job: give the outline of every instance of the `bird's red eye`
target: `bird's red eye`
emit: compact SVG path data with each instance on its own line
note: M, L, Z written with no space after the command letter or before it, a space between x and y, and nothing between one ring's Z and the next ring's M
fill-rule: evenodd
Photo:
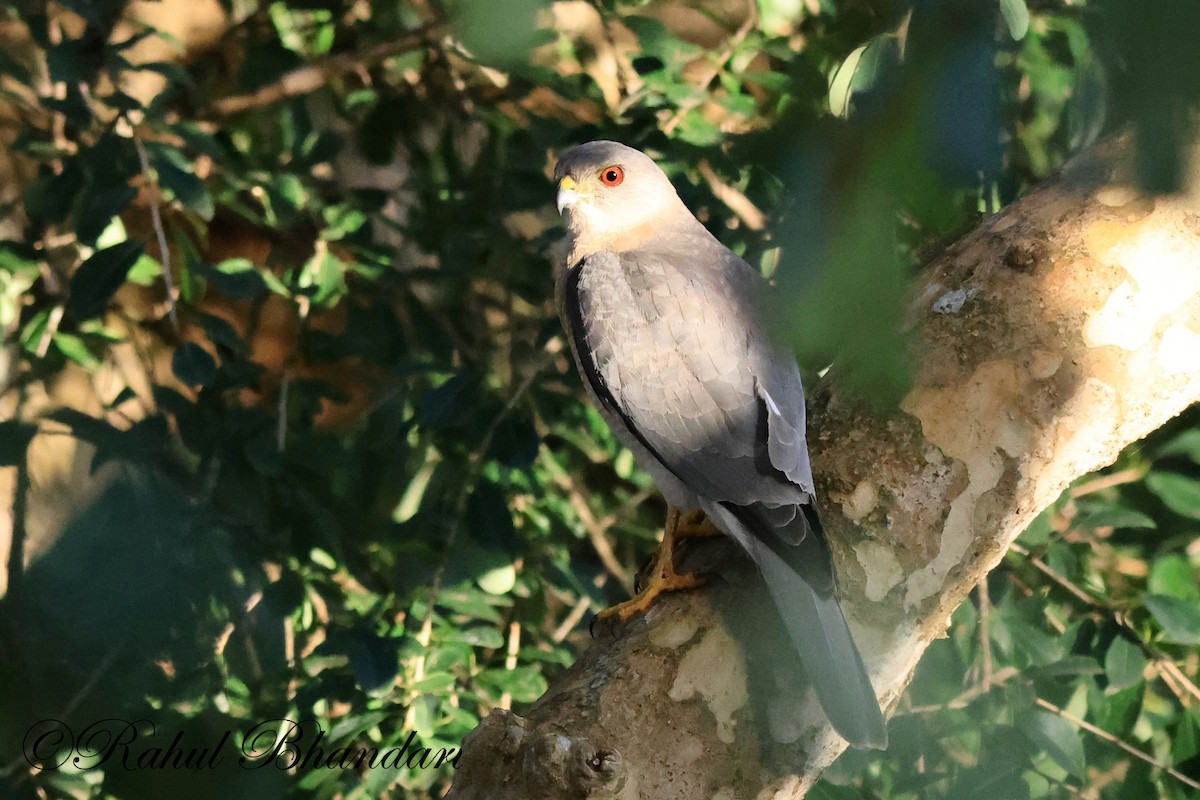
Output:
M604 168L599 176L604 185L613 186L619 185L624 180L624 170L619 166L614 165Z

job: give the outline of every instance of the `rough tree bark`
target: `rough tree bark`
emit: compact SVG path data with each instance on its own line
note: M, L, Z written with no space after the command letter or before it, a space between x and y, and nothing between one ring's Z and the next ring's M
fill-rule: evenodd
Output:
M1059 177L985 222L930 264L915 292L912 313L919 326L916 386L892 416L873 416L825 391L811 400L810 437L824 513L836 558L844 607L884 704L895 705L926 646L946 628L951 612L1002 558L1011 540L1076 477L1109 463L1126 447L1200 399L1200 180L1181 196L1148 198L1125 180L1126 141L1106 141L1072 162ZM771 607L755 581L742 574L660 602L648 615L595 644L523 717L497 710L466 741L452 797L460 799L692 798L801 798L845 747L791 666L796 660L762 609Z

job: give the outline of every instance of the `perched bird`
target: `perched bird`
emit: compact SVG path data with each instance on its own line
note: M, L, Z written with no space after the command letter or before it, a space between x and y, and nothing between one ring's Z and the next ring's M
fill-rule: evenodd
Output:
M759 273L718 241L687 209L664 172L645 153L612 141L595 141L567 150L556 166L557 204L569 234L569 254L555 276L558 307L585 386L612 429L654 479L672 508L651 583L638 598L615 609L622 620L644 608L659 591L695 585L693 577L675 574L670 548L697 509L748 552L760 571L833 727L855 747L886 747L887 731L876 696L836 599L832 561L813 502L814 486L805 435L805 407L800 375L793 355L773 342L760 315L760 295L767 285Z

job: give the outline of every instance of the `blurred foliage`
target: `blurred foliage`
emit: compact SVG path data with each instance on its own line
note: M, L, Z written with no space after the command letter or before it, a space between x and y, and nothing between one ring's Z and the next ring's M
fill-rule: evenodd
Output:
M424 797L444 790L450 768L168 771L105 768L35 771L16 756L30 724L53 717L78 730L100 718L144 719L207 743L270 718L315 719L338 746L454 748L490 708L531 702L587 641L587 615L623 596L663 517L662 502L582 397L549 301L556 225L549 172L555 151L594 137L616 138L654 152L703 221L780 285L775 317L812 375L836 360L845 387L886 405L902 394L909 376L899 338L906 281L925 256L1025 191L1102 132L1133 124L1150 185L1175 186L1185 109L1199 95L1193 25L1122 2L861 2L761 0L751 5L712 3L705 28L680 26L666 3L288 0L228 3L232 23L217 45L183 62L130 60L152 29L114 35L124 3L22 1L0 10L0 21L28 38L0 52L0 96L19 124L7 150L31 168L0 245L0 315L9 355L4 395L16 412L0 426L0 465L15 467L14 546L0 629L0 797ZM1183 781L1117 747L1116 739L1197 780L1200 616L1194 539L1200 512L1200 428L1193 413L1078 485L1041 518L924 660L883 754L848 754L813 796L902 798L1189 797ZM64 447L86 466L48 486L35 480L37 444ZM28 529L58 505L65 521L22 569ZM131 88L148 74L160 82L152 93Z
M1197 522L1200 518L1200 415L1195 408L1124 453L1117 463L1100 473L1081 477L1025 531L984 585L954 613L947 636L927 649L907 694L891 723L891 748L882 756L850 752L835 765L814 797L963 798L1194 798L1200 775L1200 751L1197 676L1200 666L1200 589L1197 583ZM1140 752L1140 757L1120 749L1122 744Z

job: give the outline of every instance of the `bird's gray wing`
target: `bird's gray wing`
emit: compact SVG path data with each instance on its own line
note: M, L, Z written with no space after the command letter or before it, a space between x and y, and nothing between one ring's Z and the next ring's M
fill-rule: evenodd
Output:
M563 300L581 365L598 396L648 450L698 495L735 504L788 508L811 499L812 484L803 435L803 396L794 359L780 357L765 336L753 308L753 280L759 280L743 262L732 271L724 260L728 251L700 252L704 263L677 264L663 254L644 249L621 254L599 253L588 257L565 277L568 282ZM794 509L774 513L794 517Z
M837 600L830 557L816 512L811 506L804 506L789 527L807 528L794 544L783 544L779 537L762 535L763 527L747 508L701 500L702 507L708 517L742 545L756 562L787 630L796 647L821 704L835 729L855 747L881 749L887 746L887 729L872 684Z
M766 407L768 419L768 453L771 464L811 495L815 493L811 465L806 438L806 419L805 402L799 370L794 358L780 351L764 333L761 342L750 351L754 362L752 368L758 380L758 391Z
M743 546L758 566L831 722L856 747L882 747L887 740L886 727L868 677L836 599L832 561L812 506L812 479L805 440L803 395L795 360L774 348L754 312L755 277L749 267L723 248L682 248L676 241L670 253L647 249L621 254L603 252L589 256L565 275L560 297L564 319L586 381L626 437L633 439L695 494L708 517ZM690 263L678 263L684 251L693 253Z

